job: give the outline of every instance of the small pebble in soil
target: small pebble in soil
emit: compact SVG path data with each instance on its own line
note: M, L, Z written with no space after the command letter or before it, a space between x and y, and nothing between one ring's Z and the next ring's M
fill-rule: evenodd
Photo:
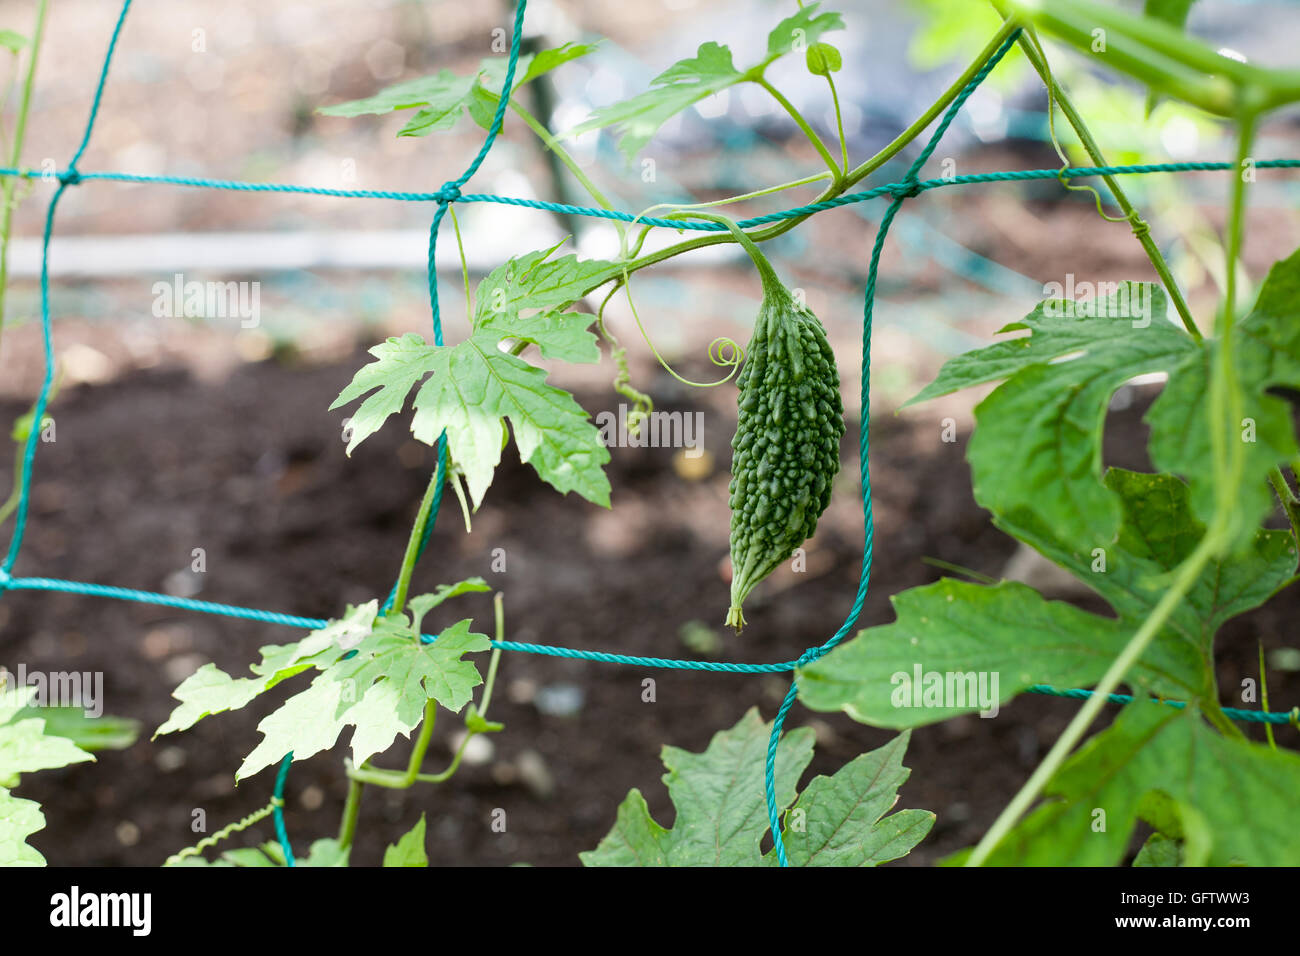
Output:
M486 736L479 734L465 742L467 731L459 731L451 736L449 744L453 753L459 750L463 742L465 746L462 762L468 766L484 766L493 760L495 749L493 742Z
M163 666L164 675L174 686L179 684L203 666L205 660L200 654L182 654L167 660Z
M319 787L313 784L304 788L298 798L298 802L303 809L310 811L318 809L323 805L325 796L323 790Z
M130 821L122 821L115 829L115 834L117 839L123 846L128 847L134 846L139 842L141 834L140 828L134 823Z
M939 726L944 739L955 740L963 739L971 735L974 722L970 714L962 714L943 722Z
M181 768L185 764L187 756L185 751L179 746L167 746L160 749L154 758L155 765L162 773L171 773Z
M440 817L434 827L435 838L444 841L451 841L460 838L464 829L464 822L456 816L451 814L445 814Z
M169 574L163 581L162 590L169 595L185 598L192 598L202 590L202 575L187 567Z
M540 753L531 749L526 749L520 753L515 762L519 778L526 787L537 797L543 799L549 798L553 794L555 787L554 777Z
M537 685L535 681L524 678L518 678L510 681L507 690L507 694L512 703L523 705L531 703L536 695L537 691Z
M566 683L558 683L542 686L536 693L534 704L540 713L550 716L569 717L577 714L583 707L585 696L583 689L578 685Z
M152 660L160 660L168 656L172 651L171 633L166 629L152 629L141 639L141 651L146 658Z

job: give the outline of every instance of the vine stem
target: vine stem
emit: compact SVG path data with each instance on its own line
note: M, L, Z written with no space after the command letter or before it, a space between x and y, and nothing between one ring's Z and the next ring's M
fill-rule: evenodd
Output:
M840 195L885 164L919 136L952 102L1016 28L1016 24L1007 21L971 64L939 97L925 112L883 149L842 177L837 177L813 202L821 202ZM730 234L719 233L687 240L645 255L625 264L626 272L631 273L698 248L736 241ZM769 240L789 231L808 219L813 213L801 215L750 234L750 238L757 243ZM604 276L581 292L584 296L609 281L611 276Z
M1226 516L1233 513L1244 470L1245 447L1242 441L1232 441L1229 437L1240 424L1242 417L1241 391L1237 383L1232 332L1236 316L1237 266L1243 242L1245 195L1247 179L1243 166L1248 162L1258 118L1254 112L1244 111L1238 122L1237 167L1232 189L1225 247L1226 269L1224 299L1217 336L1220 346L1210 384L1210 398L1212 413L1212 448L1215 458L1216 510Z
M1258 650L1261 696L1261 702L1263 709L1267 712L1270 707L1267 683L1265 653L1261 639L1257 644ZM1265 723L1265 728L1268 745L1272 750L1276 751L1277 747L1272 725L1271 723Z
M448 203L447 208L452 220L454 232L457 243L465 294L467 315L471 328L474 323L474 304L470 286L468 266L454 203Z
M443 468L436 468L427 487L408 541L394 594L393 604L389 611L390 615L400 614L404 609L413 571L420 552L420 543Z
M47 10L47 0L38 0L35 25L30 45L30 56L15 124L14 137L9 159L9 166L15 169L19 168L40 50L42 43ZM17 183L15 178L6 177L0 185L0 288L0 333L3 332L5 321L5 292L7 288L8 260L8 251Z
M496 678L501 654L501 647L495 646L490 657L488 672L478 711L479 715L485 718L489 707ZM501 591L494 594L494 617L496 640L498 645L505 640L504 607L504 595Z
M1294 540L1300 546L1300 501L1291 489L1279 467L1275 466L1269 472L1269 479L1290 523Z
M1164 287L1184 327L1198 343L1203 337L1194 320L1184 297L1163 255L1115 176L1107 174L1102 177L1115 202L1132 225L1134 232ZM1026 25L1018 44L1077 135L1081 144L1095 165L1101 167L1109 165L1082 117L1065 91L1055 79L1030 27ZM1004 19L1004 26L1017 24L1000 0L990 0L995 9Z
M690 212L691 210L713 208L772 195L789 189L812 184L828 179L834 179L834 174L824 171L816 174L747 193L705 202L676 205L671 203L657 203L638 213L637 220L661 209L670 210L669 218L677 214ZM621 249L621 258L638 256L648 234L656 227L644 224L633 248L629 251L625 249Z
M551 150L600 207L610 211L614 208L604 194L599 190L577 162L564 148L557 139L544 125L513 97L509 100L509 105L526 125L540 138L547 149Z
M1029 808L1099 714L1126 673L1139 659L1160 629L1191 588L1218 547L1220 535L1207 532L1195 550L1181 565L1173 583L1110 667L1043 760L973 850L965 865L970 867L981 866Z
M842 161L843 173L848 174L849 164L847 142L845 136L840 100L830 70L824 74L828 83L834 106L836 117Z
M792 103L774 86L764 77L760 75L753 80L772 96L792 118L810 142L816 149L830 170L838 181L842 172L820 136L813 130L807 121Z
M362 781L350 779L349 786L338 837L338 842L342 849L348 849L352 844L356 830L363 787Z
M365 766L346 769L350 780L362 784L372 784L392 789L408 789L417 782L428 783L443 783L457 772L469 743L480 731L471 730L467 732L448 767L438 774L419 773L426 754L436 718L436 701L431 699L426 704L423 724L405 772ZM496 679L501 653L500 646L493 649L478 711L480 717L485 719ZM494 609L496 641L500 644L505 638L503 594L499 592L494 596Z
M1235 538L1232 517L1243 469L1244 450L1239 442L1230 442L1228 437L1240 412L1240 392L1236 385L1231 345L1235 310L1235 270L1242 243L1246 178L1243 174L1258 117L1247 107L1238 118L1238 173L1233 186L1226 247L1227 277L1218 333L1219 350L1210 383L1211 435L1216 481L1216 514L1194 552L1181 564L1172 584L1108 670L1042 762L993 824L967 860L967 866L981 866L1039 795L1100 712L1105 701L1142 654L1198 578L1212 557ZM1208 719L1228 735L1240 736L1240 732L1226 719L1215 700L1209 700L1203 708Z

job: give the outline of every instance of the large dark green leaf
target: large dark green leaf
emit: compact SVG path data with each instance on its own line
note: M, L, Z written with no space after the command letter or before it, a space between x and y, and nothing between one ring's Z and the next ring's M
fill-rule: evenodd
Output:
M1109 602L1117 617L1102 617L1059 602L1048 601L1028 587L1008 581L991 588L947 579L894 596L896 622L867 629L799 673L799 697L816 710L843 710L867 724L897 728L927 724L962 713L993 709L1034 684L1082 688L1096 683L1161 597L1169 571L1179 564L1203 534L1203 528L1189 512L1187 488L1178 478L1111 469L1104 484L1121 506L1122 522L1116 539L1096 551L1067 544L1056 527L1026 508L998 519L998 524L1070 571ZM1229 560L1211 562L1130 674L1132 684L1152 693L1190 701L1213 694L1212 647L1215 633L1225 620L1261 604L1296 571L1295 544L1287 532L1260 530L1251 549Z

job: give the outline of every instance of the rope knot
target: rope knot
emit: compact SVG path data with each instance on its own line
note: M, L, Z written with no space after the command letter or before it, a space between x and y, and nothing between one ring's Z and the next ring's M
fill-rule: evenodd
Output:
M815 646L807 649L796 662L796 667L800 668L819 660L823 655L823 649L819 646Z
M2 593L8 589L12 579L9 573L3 569L0 569L0 593Z
M458 185L454 182L449 181L443 184L435 194L437 201L442 204L449 204L459 201L462 195Z
M81 175L75 167L69 167L69 168L57 174L57 178L62 185L67 186L71 186L76 185L81 182Z
M887 188L894 197L898 199L911 198L919 195L922 191L918 180L911 178L901 182L889 184Z

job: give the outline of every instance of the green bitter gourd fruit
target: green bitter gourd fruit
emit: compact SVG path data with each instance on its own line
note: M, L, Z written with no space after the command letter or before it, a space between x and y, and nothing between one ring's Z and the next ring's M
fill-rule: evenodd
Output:
M845 429L837 366L822 325L813 313L798 303L748 236L726 222L759 268L764 295L738 383L738 423L732 442L730 553L733 573L726 624L739 630L746 623L740 606L753 588L789 557L815 530L819 518L829 504L832 484L839 467L839 444Z

